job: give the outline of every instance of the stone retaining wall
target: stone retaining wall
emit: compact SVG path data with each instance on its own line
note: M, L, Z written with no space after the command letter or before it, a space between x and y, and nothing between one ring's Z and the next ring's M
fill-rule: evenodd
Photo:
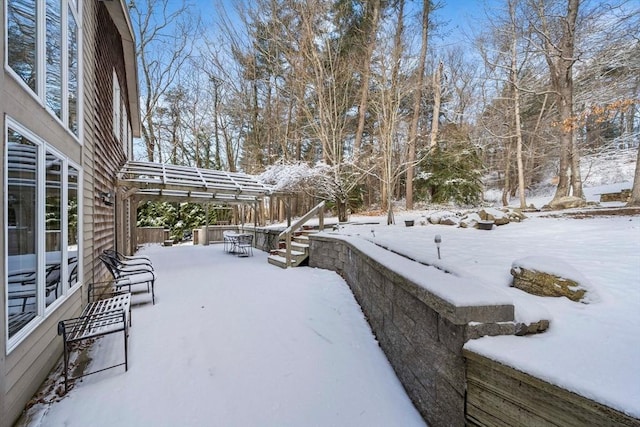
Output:
M480 335L513 333L513 306L508 303L492 306L471 302L478 288L466 279L457 278L434 267L420 265L360 239L322 233L310 236L310 266L332 270L340 274L350 286L383 350L416 407L430 426L465 426L465 395L466 387L465 364L461 349L466 340ZM462 305L450 301L463 300ZM484 294L492 292L488 288Z

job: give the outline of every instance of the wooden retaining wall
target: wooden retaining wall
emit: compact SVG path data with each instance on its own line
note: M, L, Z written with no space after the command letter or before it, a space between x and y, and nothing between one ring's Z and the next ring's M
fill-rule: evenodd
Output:
M466 420L470 426L573 426L577 427L588 426L640 426L640 420L634 418L608 407L485 357L464 349L466 365L467 388L466 405Z

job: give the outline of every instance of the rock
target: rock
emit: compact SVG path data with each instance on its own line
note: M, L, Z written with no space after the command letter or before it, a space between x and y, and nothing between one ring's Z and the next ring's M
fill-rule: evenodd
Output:
M517 323L515 326L515 335L520 336L542 333L546 331L549 327L550 322L544 319L539 321L528 324L524 323Z
M510 210L508 214L509 218L513 221L519 222L523 220L527 219L527 217L522 211L516 210Z
M510 221L509 217L505 216L500 218L495 218L494 222L496 226L504 225L508 224Z
M557 199L554 198L549 204L544 207L545 209L558 210L574 208L583 207L586 205L585 199L579 197L571 196L562 197Z
M481 216L480 218L479 214L474 212L475 213L470 213L466 215L461 218L459 226L462 228L471 228L475 227L478 222L481 221Z
M450 217L445 217L440 220L440 225L458 225L460 221L459 219L460 218L448 216Z
M532 257L523 261L516 261L512 264L511 273L513 277L512 286L534 295L543 296L559 297L564 296L573 301L581 302L585 296L586 292L586 288L577 281L556 273L541 271L545 264L553 267L554 263L557 265L557 260L553 259L545 259L540 256L537 260L541 267L535 266L535 262L532 262ZM569 271L570 267L564 265L562 269Z
M487 323L479 323L471 322L465 326L465 340L475 339L485 336L516 335L516 324L513 322Z
M504 225L509 223L510 221L507 215L504 211L496 209L490 208L479 210L478 214L482 221L493 221L494 224L499 225Z
M442 220L446 218L455 218L456 221L455 224L447 224L450 225L455 225L460 221L457 221L457 217L455 213L448 211L440 211L438 212L433 213L428 217L428 221L433 224L442 224Z

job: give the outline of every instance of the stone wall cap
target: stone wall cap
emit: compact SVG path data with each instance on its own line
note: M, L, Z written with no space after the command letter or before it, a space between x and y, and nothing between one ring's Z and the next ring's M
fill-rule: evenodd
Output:
M461 277L444 271L432 266L428 266L394 253L361 238L333 233L318 233L310 236L310 240L319 240L323 241L340 240L390 271L390 274L403 279L399 284L426 304L435 309L443 316L456 324L465 324L472 321L479 322L502 322L514 320L514 309L513 300L507 295L499 290L484 285L480 282L468 277Z

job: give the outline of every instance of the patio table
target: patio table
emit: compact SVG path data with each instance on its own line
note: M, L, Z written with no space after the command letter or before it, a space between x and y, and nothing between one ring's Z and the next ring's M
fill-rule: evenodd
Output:
M247 238L247 236L251 237L251 234L244 233L224 232L223 237L224 251L234 254L242 254L245 252L240 249L239 245L243 238Z

